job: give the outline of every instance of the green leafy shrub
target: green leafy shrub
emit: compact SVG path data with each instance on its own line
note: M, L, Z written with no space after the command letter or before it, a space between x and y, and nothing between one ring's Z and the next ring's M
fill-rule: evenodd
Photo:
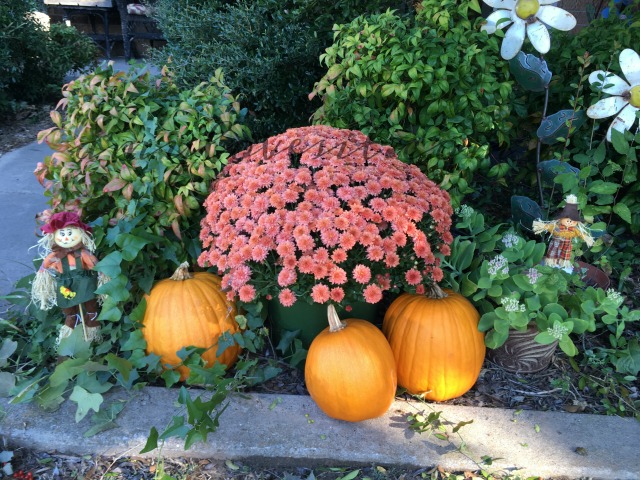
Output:
M79 70L94 63L97 53L97 48L93 42L74 28L59 24L53 24L48 31L31 15L36 9L37 2L29 0L18 0L10 2L3 2L0 6L0 115L5 114L14 109L16 105L22 102L37 103L47 101L59 96L64 77L70 70Z
M209 76L212 69L223 68L228 85L239 95L251 112L249 125L256 141L281 133L288 128L307 125L309 117L318 106L317 102L309 102L308 95L315 81L323 74L317 57L329 43L332 23L347 21L358 14L406 2L350 0L343 2L329 2L318 0L243 0L235 2L178 0L159 0L155 13L167 42L167 46L153 54L154 61L162 65L170 61L179 82L183 85L195 84Z
M314 122L344 128L361 130L375 142L391 145L403 161L416 164L450 193L454 204L458 204L463 196L474 190L473 173L481 169L491 177L500 177L504 171L500 165L490 169L489 146L492 141L502 144L508 143L513 127L511 114L513 99L507 64L500 58L497 40L480 31L480 19L470 11L478 2L456 2L452 0L428 0L421 3L414 20L405 19L390 11L377 15L356 18L350 24L337 27L334 44L320 57L328 69L324 76L315 86L313 94L322 96L323 106L314 113Z
M194 263L200 252L199 224L204 212L201 205L208 193L211 182L226 163L230 151L236 142L248 136L248 129L240 123L245 113L224 84L221 70L216 71L210 80L188 90L179 90L165 68L162 76L156 79L148 73L135 70L114 73L112 66L108 65L65 86L61 104L66 110L66 116L55 110L51 115L55 126L38 134L55 152L36 168L36 175L46 188L53 211L73 209L94 226L97 251L103 258L97 268L113 279L102 289L109 297L102 308L101 319L114 321L121 318L124 304L131 301L137 304L143 292L148 292L155 279L166 278L182 260Z

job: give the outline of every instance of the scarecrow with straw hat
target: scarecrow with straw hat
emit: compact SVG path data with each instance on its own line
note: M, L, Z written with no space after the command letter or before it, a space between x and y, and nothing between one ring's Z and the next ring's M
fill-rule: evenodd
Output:
M47 224L40 228L45 235L38 241L39 252L44 260L32 284L31 298L42 310L48 310L55 306L60 307L66 319L60 330L57 342L71 335L75 327L81 323L85 341L96 341L100 339L99 330L97 296L95 292L99 284L107 283L106 277L92 270L98 260L94 254L95 248L91 227L82 222L75 212L60 212L52 215Z
M586 243L588 247L592 246L594 242L593 238L586 227L578 209L578 201L576 195L567 195L564 208L555 215L555 219L550 221L537 220L532 223L534 233L538 234L551 233L551 239L544 258L544 264L550 266L562 268L569 273L573 272L572 256L573 240L577 238L581 238Z

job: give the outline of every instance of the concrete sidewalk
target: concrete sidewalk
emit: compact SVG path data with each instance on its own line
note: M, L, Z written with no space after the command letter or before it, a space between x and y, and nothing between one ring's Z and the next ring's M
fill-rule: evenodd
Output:
M220 428L209 436L206 443L199 443L185 453L181 439L169 439L162 448L161 456L240 460L272 465L327 466L366 465L421 467L441 466L448 471L475 471L485 455L493 459L492 466L482 465L487 471L506 472L524 477L539 476L550 478L591 478L617 480L637 480L640 476L640 424L636 420L602 416L465 407L402 401L396 401L385 416L355 424L331 419L322 413L308 396L252 394L245 396L235 395L220 419ZM9 440L10 445L77 455L136 456L144 446L151 427L156 427L161 433L179 411L175 405L179 391L160 388L146 388L134 395L116 421L119 427L88 438L82 436L91 426L88 417L75 424L75 404L67 401L56 413L44 413L34 405L11 405L0 401L0 407L8 413L0 425L0 434ZM439 412L449 431L460 422L472 422L450 436L451 441L443 441L428 433L418 434L409 428L407 414ZM199 395L199 391L191 391L192 399ZM145 455L158 456L155 451Z
M164 446L161 453L166 456L185 456L262 461L272 464L327 465L373 464L424 467L439 465L450 471L475 470L484 456L494 459L488 470L502 470L527 476L640 480L640 421L615 417L551 412L523 412L518 414L513 410L461 407L413 402L397 401L384 417L355 424L333 420L325 416L308 396L281 396L252 394L246 397L236 396L221 418L219 430L205 442L184 453L181 441L170 440ZM176 414L177 389L145 388L132 398L117 421L119 427L86 439L82 434L91 427L88 417L75 424L75 404L66 401L56 413L45 413L34 405L12 405L0 398L0 434L10 445L76 454L135 455L142 449L152 425L162 431ZM9 293L17 280L34 271L32 261L37 252L28 249L37 241L35 215L47 207L42 188L32 175L37 163L50 153L47 146L34 143L0 157L0 209L8 238L0 244L0 296ZM442 421L448 422L448 431L459 422L474 421L460 429L460 436L451 434L451 442L443 442L431 434L417 434L409 429L407 414L422 412L442 411ZM466 446L461 453L457 450L462 440ZM124 397L127 392L119 392L113 395Z

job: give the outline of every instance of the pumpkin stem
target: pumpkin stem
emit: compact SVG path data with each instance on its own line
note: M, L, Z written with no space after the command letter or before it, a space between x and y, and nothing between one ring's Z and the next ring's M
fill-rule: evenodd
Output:
M346 327L346 322L341 321L336 311L335 307L331 304L329 304L327 309L328 319L330 331L332 333L342 330Z
M439 285L435 284L434 284L429 287L427 293L426 291L426 296L433 299L440 299L448 297L448 294L444 291L442 289Z
M170 279L176 281L182 281L193 278L193 275L188 271L189 266L188 262L183 262L174 272Z

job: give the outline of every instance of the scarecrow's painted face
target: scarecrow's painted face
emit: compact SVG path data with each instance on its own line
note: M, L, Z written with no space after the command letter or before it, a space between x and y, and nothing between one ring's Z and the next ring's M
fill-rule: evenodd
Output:
M56 231L54 235L54 242L59 246L63 248L72 248L76 246L81 243L82 239L82 231L79 227L69 226L68 227L64 227Z
M564 218L560 219L560 224L566 227L571 228L569 227L574 227L576 226L578 222L569 218Z

